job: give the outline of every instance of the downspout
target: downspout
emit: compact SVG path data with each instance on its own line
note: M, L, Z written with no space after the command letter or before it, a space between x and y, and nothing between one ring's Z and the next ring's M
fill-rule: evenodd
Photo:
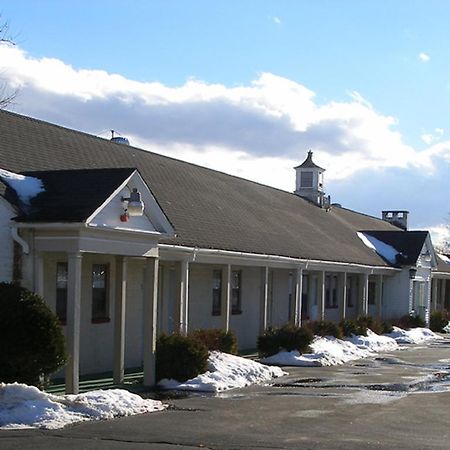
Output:
M13 226L11 228L11 233L13 240L19 244L21 246L23 253L28 255L30 251L29 246L29 244L18 234L18 230L17 227Z

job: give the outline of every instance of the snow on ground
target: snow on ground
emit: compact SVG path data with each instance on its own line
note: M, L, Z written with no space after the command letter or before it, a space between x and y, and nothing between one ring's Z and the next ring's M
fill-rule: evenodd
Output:
M373 355L377 352L398 350L400 344L407 344L420 343L432 339L436 339L440 337L427 328L415 328L408 330L404 330L394 326L394 331L387 335L379 335L368 329L367 336L353 335L345 340L341 340L331 336L323 337L316 336L310 347L313 352L306 354L301 354L297 351L282 351L277 354L263 359L262 362L268 364L274 364L284 366L326 366L342 364L349 361L368 357Z
M395 248L381 241L370 235L361 232L357 232L358 237L360 238L365 245L373 250L378 254L388 261L394 264L396 263L396 257L399 253Z
M409 330L405 330L401 328L393 326L393 332L386 335L396 340L397 343L402 344L413 344L422 343L426 341L439 338L439 336L432 332L430 329L418 327L419 328L412 328Z
M84 394L59 396L46 393L33 386L18 383L8 384L0 383L0 428L6 429L29 428L36 428L57 429L73 423L90 420L109 419L116 417L147 413L164 410L165 406L159 401L144 399L137 395L124 390L117 389L92 391Z
M44 188L41 180L37 178L18 174L0 168L0 179L4 181L9 187L15 191L19 198L25 205L29 205L30 200L41 192L43 192Z
M245 358L216 351L210 353L208 360L208 371L192 379L182 383L172 379L162 379L158 384L159 387L166 389L189 390L196 391L217 392L247 386L251 384L268 381L275 377L279 377L286 374L278 367L271 367Z

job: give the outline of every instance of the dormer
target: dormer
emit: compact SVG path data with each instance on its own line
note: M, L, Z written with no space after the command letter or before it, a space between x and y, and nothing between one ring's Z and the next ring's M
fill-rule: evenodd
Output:
M312 159L313 152L309 149L307 157L304 162L295 168L296 172L296 188L294 193L313 202L319 206L323 206L324 202L324 178L323 174L325 170L314 163Z

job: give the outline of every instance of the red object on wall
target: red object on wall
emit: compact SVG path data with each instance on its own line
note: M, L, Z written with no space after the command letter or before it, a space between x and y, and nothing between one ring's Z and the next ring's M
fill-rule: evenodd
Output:
M123 222L127 222L128 220L128 216L125 212L124 214L120 215L120 220Z

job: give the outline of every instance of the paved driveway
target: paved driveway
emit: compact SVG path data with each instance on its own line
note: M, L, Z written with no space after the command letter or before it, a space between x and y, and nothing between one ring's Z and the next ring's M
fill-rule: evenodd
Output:
M355 449L374 448L431 449L450 449L450 339L430 344L413 346L403 350L337 367L311 368L288 368L289 375L275 381L274 385L245 388L214 397L197 395L169 400L170 408L164 412L118 419L111 421L82 423L59 431L28 430L18 431L0 431L0 449L191 449L195 448L218 449Z

